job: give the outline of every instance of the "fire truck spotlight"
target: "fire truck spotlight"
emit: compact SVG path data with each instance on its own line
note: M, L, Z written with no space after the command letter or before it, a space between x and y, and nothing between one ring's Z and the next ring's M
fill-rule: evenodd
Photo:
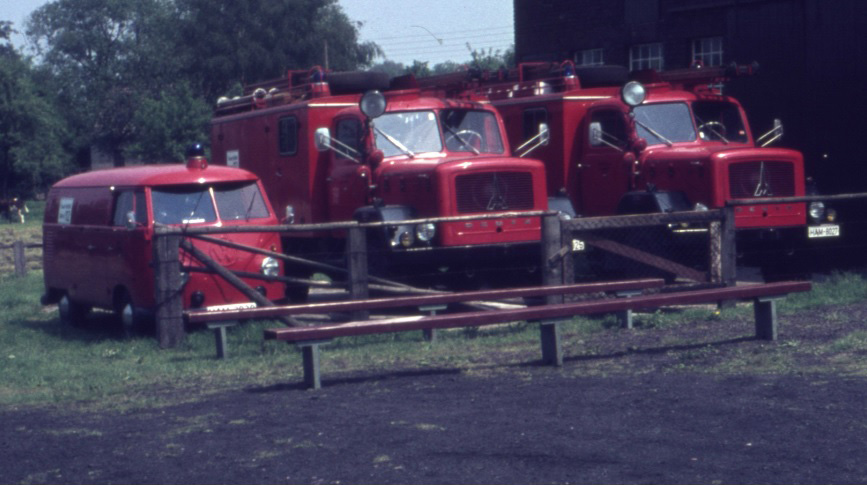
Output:
M624 103L632 107L642 104L646 96L646 90L642 84L636 81L630 81L624 85L621 91L621 97Z
M359 103L359 107L363 114L369 118L376 118L380 116L385 112L387 104L385 97L382 93L376 90L372 90L365 93L362 97Z
M261 274L268 276L278 276L279 270L279 262L275 259L269 256L264 258L261 263Z
M416 236L419 240L425 243L429 243L433 238L435 236L436 230L435 224L431 223L426 223L422 224L418 224L415 228Z

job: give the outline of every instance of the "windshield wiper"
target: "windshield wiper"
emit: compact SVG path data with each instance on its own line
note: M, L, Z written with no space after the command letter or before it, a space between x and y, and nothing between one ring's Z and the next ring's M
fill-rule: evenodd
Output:
M460 142L462 146L469 148L475 155L480 155L480 151L470 144L464 139L450 126L446 124L443 124L443 127L453 136Z
M636 118L634 118L635 123L642 127L659 139L664 142L667 146L671 147L674 143L668 139L658 132L647 125L640 121Z
M398 140L391 135L386 133L380 129L374 124L373 127L376 132L384 137L388 141L410 158L414 158L416 155Z

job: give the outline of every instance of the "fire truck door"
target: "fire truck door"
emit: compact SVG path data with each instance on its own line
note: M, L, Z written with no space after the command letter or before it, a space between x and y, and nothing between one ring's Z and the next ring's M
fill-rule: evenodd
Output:
M367 204L369 168L362 163L362 136L363 124L361 120L353 117L337 119L333 136L338 143L333 143L338 146L332 152L327 180L328 190L329 219L333 221L351 220L356 209Z
M586 216L608 215L614 214L618 203L623 194L629 190L631 167L624 160L624 152L627 148L627 133L625 116L620 110L603 108L591 111L579 129L584 130L583 136L575 137L583 140L583 148L581 158L578 162L580 182L581 213ZM601 124L603 144L591 144L590 135L590 124L595 122Z

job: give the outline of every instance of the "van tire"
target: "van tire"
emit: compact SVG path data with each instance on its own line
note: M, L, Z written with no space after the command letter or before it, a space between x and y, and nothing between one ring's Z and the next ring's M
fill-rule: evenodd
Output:
M77 302L69 298L68 295L64 294L58 303L58 308L60 316L60 320L62 324L74 327L79 327L84 324L89 313L90 313L91 307L87 305Z

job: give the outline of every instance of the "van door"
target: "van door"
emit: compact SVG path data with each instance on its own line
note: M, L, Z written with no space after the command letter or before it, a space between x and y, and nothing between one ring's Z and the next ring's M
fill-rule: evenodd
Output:
M124 290L135 305L145 305L149 301L144 295L152 286L153 273L148 264L152 257L148 232L148 213L144 188L122 189L116 191L112 219L111 239L108 244L105 270L112 285L112 299L116 296L115 291Z
M625 151L628 146L626 118L621 110L610 108L592 108L579 129L583 129L583 156L579 163L581 167L580 175L581 213L586 216L610 215L615 213L620 198L629 190L631 168L624 160ZM594 122L600 123L604 139L607 143L596 146L591 145L589 135L590 125Z
M370 171L368 167L362 163L363 147L363 123L358 117L344 117L336 120L333 133L333 137L337 140L337 150L332 150L327 180L328 184L328 201L330 221L342 221L351 220L355 210L367 204L368 186Z

